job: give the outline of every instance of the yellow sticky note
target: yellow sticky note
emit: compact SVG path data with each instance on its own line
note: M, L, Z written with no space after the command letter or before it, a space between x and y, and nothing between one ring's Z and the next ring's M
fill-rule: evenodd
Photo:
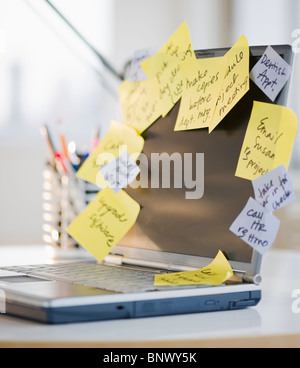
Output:
M176 285L180 286L189 285L206 285L217 286L225 282L233 276L233 271L228 261L224 255L220 250L218 254L213 262L209 265L197 271L193 271L161 275L155 275L155 286L167 286Z
M120 102L121 104L123 119L124 123L134 128L141 134L161 116L159 105L158 88L156 80L149 80L137 82L130 82L126 79L121 85L119 89Z
M195 60L190 60L182 65L182 71L184 78L184 90L175 127L175 131L191 130L193 129L206 128L210 126L215 112L216 106L218 100L225 76L226 70L228 66L228 58L223 57L218 58Z
M236 176L249 180L254 180L274 169L281 165L285 165L288 170L292 151L298 128L298 120L296 114L291 110L286 107L265 103L255 101L240 156L236 173Z
M137 160L144 147L144 139L139 135L135 129L126 125L115 122L112 122L110 129L105 137L91 155L84 163L76 175L88 182L96 184L99 168L108 162L112 161L118 157L126 150L135 161ZM102 164L100 159L102 156Z
M188 60L196 58L192 45L188 28L187 23L183 23L165 44L157 53L145 61L141 63L142 68L145 72L149 79L153 79L156 80L158 88L159 102L162 116L166 116L173 106L178 102L182 95L183 89L183 78L181 70L181 64Z
M135 223L140 211L140 205L130 197L127 193L122 190L117 195L109 188L99 192L95 199L87 206L86 210L75 219L67 229L68 233L100 262L111 252L113 248L127 233Z
M224 118L250 89L250 78L249 74L250 64L250 51L248 42L245 36L242 36L226 55L228 58L228 65L227 70L221 92L218 101L214 117L209 128L210 133L217 127Z

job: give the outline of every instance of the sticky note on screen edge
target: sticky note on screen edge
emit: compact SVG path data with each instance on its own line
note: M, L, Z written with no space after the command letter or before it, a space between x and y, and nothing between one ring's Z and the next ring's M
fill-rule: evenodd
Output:
M296 114L291 110L282 106L254 101L252 113L247 130L242 148L235 176L252 181L283 164L288 170L292 152L298 129L298 120Z
M154 79L136 82L130 82L126 80L119 86L119 94L122 112L123 120L124 123L134 128L141 134L161 116L161 112L159 106L159 89L155 80Z
M280 226L280 220L276 218L273 214L261 206L257 201L252 198L250 198L246 206L230 228L231 233L232 232L250 246L263 255L268 251L276 239Z
M155 275L155 286L170 286L175 285L182 286L187 285L206 285L217 286L222 284L226 281L233 276L233 271L228 261L224 255L220 250L214 261L209 265L199 270L186 272L174 273L159 275Z
M252 182L255 194L256 201L260 203L265 209L271 212L278 210L296 201L296 195L294 191L293 185L291 176L283 164L277 168L262 176Z
M210 126L215 112L216 106L224 80L228 65L228 57L221 57L219 58L211 58L207 59L191 60L182 65L182 69L185 79L184 90L174 131L179 131L206 128Z
M274 102L277 97L289 79L292 72L292 67L270 46L269 46L262 57L252 70L250 74L250 77L255 84Z
M76 175L86 181L97 185L97 177L99 168L109 162L115 160L126 149L134 160L137 160L144 147L144 139L139 135L135 129L124 124L113 121L107 134L94 151L86 160ZM102 157L102 164L99 163L99 156Z
M181 98L183 91L183 75L181 71L181 64L186 61L192 59L196 59L195 53L191 41L189 29L187 24L185 21L174 33L158 52L148 59L140 64L141 66L150 80L155 79L158 85L159 101L159 106L162 117L165 117L173 107Z
M248 42L246 37L242 36L238 41L228 52L225 56L228 57L228 66L222 88L216 108L214 116L209 128L209 133L211 133L222 121L225 117L236 105L250 89L250 79L249 75L250 63L250 51Z
M87 207L70 225L67 229L68 234L72 237L89 252L100 262L108 255L117 244L127 233L135 223L140 211L140 207L138 203L130 197L127 193L122 190L116 195L109 187L99 192L96 197Z

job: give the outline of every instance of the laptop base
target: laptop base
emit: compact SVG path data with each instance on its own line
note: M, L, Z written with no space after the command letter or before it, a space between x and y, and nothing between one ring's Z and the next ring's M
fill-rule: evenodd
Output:
M11 315L49 324L59 324L98 321L137 318L198 313L243 309L256 306L261 301L261 291L259 286L246 284L234 285L226 285L211 288L194 288L182 290L174 290L125 294L112 292L95 288L54 281L41 280L38 282L31 282L7 286L3 289L6 295L6 313Z

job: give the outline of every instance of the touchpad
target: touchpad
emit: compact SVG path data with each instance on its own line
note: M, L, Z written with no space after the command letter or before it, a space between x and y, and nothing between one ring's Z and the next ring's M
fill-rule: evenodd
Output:
M43 279L32 277L24 275L25 276L19 275L21 276L16 276L0 277L0 283L2 282L12 284L31 283L39 282L43 282L48 281Z

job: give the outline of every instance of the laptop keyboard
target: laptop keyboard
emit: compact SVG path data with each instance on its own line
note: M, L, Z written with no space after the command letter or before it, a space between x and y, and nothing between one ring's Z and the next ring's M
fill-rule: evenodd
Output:
M112 266L86 262L79 262L77 263L67 263L52 265L51 264L26 266L19 266L0 268L3 270L15 272L42 278L49 280L65 282L112 291L124 293L140 292L147 291L152 291L160 289L154 286L154 276L159 272L143 271L128 267Z

